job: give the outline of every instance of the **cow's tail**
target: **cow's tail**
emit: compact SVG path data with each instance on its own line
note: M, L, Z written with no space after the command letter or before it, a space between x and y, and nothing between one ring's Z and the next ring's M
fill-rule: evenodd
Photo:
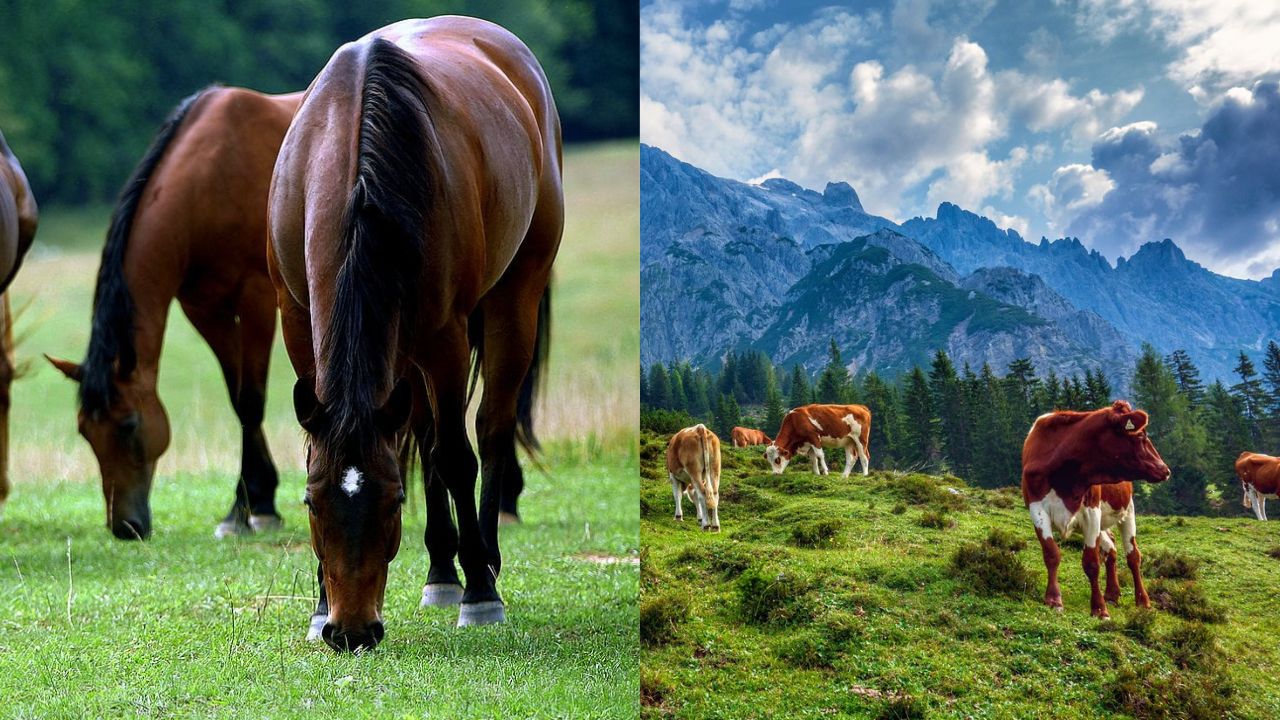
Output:
M860 440L862 444L864 454L867 460L868 466L870 463L870 446L869 442L871 421L872 421L870 412L868 409L866 422L863 422L860 433Z
M700 445L702 461L702 484L704 488L709 488L711 477L710 456L708 430L704 425L699 424L697 428L697 433Z

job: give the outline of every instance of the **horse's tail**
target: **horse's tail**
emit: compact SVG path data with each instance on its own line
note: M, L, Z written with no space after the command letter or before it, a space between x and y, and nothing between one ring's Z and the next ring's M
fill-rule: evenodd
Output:
M413 332L416 306L412 300L424 261L423 237L434 180L432 172L435 143L429 124L424 86L414 58L394 44L381 38L371 41L366 58L361 104L356 176L342 218L342 236L346 241L345 256L336 277L331 325L320 350L326 364L324 397L330 405L330 439L338 441L357 440L357 447L369 447L368 438L357 435L372 432L376 399L386 388L396 338L387 330L397 327L401 337Z
M534 407L545 381L545 372L550 349L551 317L551 299L552 289L549 281L539 302L536 337L532 361L517 399L516 436L522 447L533 457L542 449L534 433L533 417Z
M104 411L114 398L113 375L130 373L136 365L136 351L133 339L134 303L123 272L125 254L135 215L146 187L165 152L198 101L219 86L209 86L184 99L171 113L161 126L148 149L123 187L112 213L96 282L89 347L83 365L79 392L81 407L90 412Z

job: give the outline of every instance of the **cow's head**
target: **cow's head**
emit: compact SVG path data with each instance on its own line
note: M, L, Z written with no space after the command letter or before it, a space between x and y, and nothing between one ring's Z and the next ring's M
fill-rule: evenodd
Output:
M1170 478L1171 471L1159 454L1145 432L1149 417L1143 410L1134 410L1126 401L1116 400L1106 415L1106 426L1099 440L1099 456L1114 464L1114 470L1128 479L1137 479L1152 482L1162 482Z
M786 449L777 445L776 443L770 443L766 449L765 455L766 460L774 474L782 474L792 458L792 453Z

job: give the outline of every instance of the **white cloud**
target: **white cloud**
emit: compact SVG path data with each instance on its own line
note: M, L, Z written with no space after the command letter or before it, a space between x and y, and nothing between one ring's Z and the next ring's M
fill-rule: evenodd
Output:
M1048 221L1050 231L1061 232L1075 215L1085 209L1098 205L1115 186L1107 171L1083 164L1076 163L1058 167L1047 183L1033 185L1028 194L1029 199L1039 206Z
M1014 215L1006 214L989 205L982 208L979 212L984 216L993 221L998 227L1006 229L1011 229L1019 233L1024 239L1028 239L1029 227L1029 222L1025 217Z
M1101 128L1112 124L1126 115L1141 102L1145 92L1142 87L1105 93L1095 88L1080 96L1071 95L1069 83L1061 79L1037 77L1008 70L998 75L1004 101L1010 109L1014 120L1035 132L1045 132L1070 127L1073 140L1084 147L1097 136Z
M1012 189L1015 172L1027 160L1028 152L1024 147L1015 147L1004 161L993 161L983 152L969 152L961 154L947 164L944 176L930 184L927 196L928 203L933 207L946 200L967 208L975 208L986 199L993 196L1008 197Z
M746 183L753 185L759 185L770 179L784 177L778 168L773 168L761 175L747 180Z

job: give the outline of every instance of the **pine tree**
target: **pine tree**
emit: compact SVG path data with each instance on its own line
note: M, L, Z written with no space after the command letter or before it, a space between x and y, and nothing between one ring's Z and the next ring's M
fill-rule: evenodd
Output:
M1208 457L1211 481L1222 497L1227 498L1239 492L1240 484L1234 472L1234 463L1240 453L1253 447L1241 400L1231 394L1221 381L1215 381L1206 391L1202 414L1202 420L1208 434ZM1235 503L1226 502L1228 508Z
M1041 383L1029 358L1020 358L1011 362L1008 367L1008 373L1003 380L1006 391L1006 401L1015 419L1028 423L1040 414L1038 410L1038 397L1042 391Z
M1174 374L1150 344L1144 344L1136 366L1132 385L1135 400L1149 415L1147 433L1172 471L1172 478L1156 486L1151 493L1151 503L1154 509L1168 513L1203 514L1207 507L1208 466L1206 462L1207 436L1203 427L1198 424L1186 398L1182 393Z
M649 386L650 406L657 409L671 409L671 392L669 378L666 370L661 362L655 362L650 366L649 377Z
M903 396L903 437L906 442L902 454L907 467L926 467L935 463L938 458L937 437L933 411L933 403L929 383L923 371L918 367L914 367L907 380Z
M1263 363L1263 376L1265 392L1264 406L1266 441L1266 445L1272 449L1280 445L1280 346L1274 340L1269 342L1264 354Z
M829 359L821 374L817 385L816 392L819 403L832 404L843 404L852 401L852 380L848 369L843 365L840 353L835 341L831 339L829 347Z
M678 368L673 367L669 373L670 395L670 401L671 409L675 410L688 411L688 402L684 387L682 376Z
M1109 405L1112 401L1110 384L1100 367L1097 371L1087 370L1085 377L1085 388L1086 404L1093 409Z
M688 368L686 387L689 403L689 412L693 417L701 419L710 419L713 414L713 407L710 399L713 395L711 388L713 381L710 375L704 370L693 371L692 368Z
M644 369L642 365L640 368L640 398L642 407L649 407L651 404L649 393L648 375Z
M1241 381L1230 388L1233 394L1241 400L1245 419L1248 425L1253 448L1261 446L1263 438L1262 430L1265 411L1266 394L1253 362L1245 353L1241 351L1235 371Z
M783 406L783 401L780 389L771 372L769 376L769 382L766 390L764 404L764 431L771 436L775 436L782 423L786 410Z
M1199 371L1185 350L1177 349L1164 360L1174 376L1180 391L1187 400L1192 409L1198 408L1203 404L1205 389Z
M812 403L812 396L807 376L800 364L793 365L790 396L788 401L790 408L794 409Z
M940 435L942 451L954 471L962 475L967 475L972 467L972 449L967 405L959 379L951 360L943 350L938 350L935 354L929 377L934 409L940 423Z
M873 466L879 468L891 468L898 467L902 450L898 445L901 438L898 432L899 424L899 402L893 388L886 383L874 372L870 372L864 380L862 400L870 411L872 419L869 441Z

